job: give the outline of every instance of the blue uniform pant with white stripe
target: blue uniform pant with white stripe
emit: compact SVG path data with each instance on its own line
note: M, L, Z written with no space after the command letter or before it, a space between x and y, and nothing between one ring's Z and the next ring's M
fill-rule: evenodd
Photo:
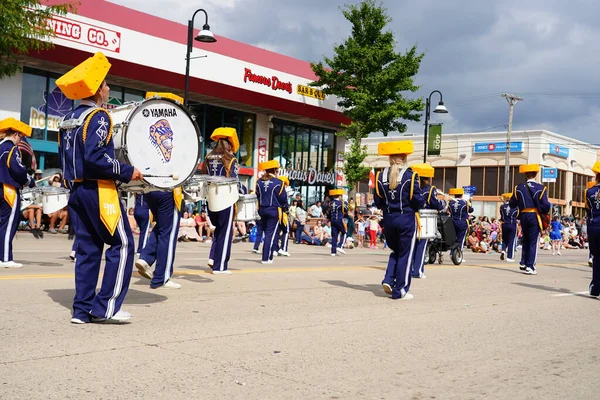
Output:
M514 253L516 246L516 225L504 223L502 225L502 240L504 244L503 250L505 250L507 255L507 259L514 259Z
M209 217L212 223L215 227L214 235L210 253L210 258L213 259L213 270L224 271L228 269L228 263L230 258L233 233L234 205L221 211L215 212L209 211Z
M72 208L73 207L68 206L69 218L69 224L72 225L72 228L74 234L76 231L76 226L78 222L78 218L76 213L75 212ZM72 246L72 251L77 252L78 242L77 236L75 234Z
M535 270L535 268L539 243L540 230L538 218L536 213L531 213L527 212L521 214L520 218L522 230L522 261L524 266Z
M145 195L146 203L156 219L156 223L149 236L147 244L141 251L140 258L145 261L150 265L156 262L155 268L150 286L154 288L162 286L172 277L174 261L178 235L180 219L180 215L171 192L151 192Z
M281 251L286 252L288 251L289 235L290 231L289 222L290 224L289 219L287 225L282 223L280 225L281 229L280 230L280 242L281 242L280 246L278 246Z
M13 261L13 247L12 242L17 230L20 220L20 210L21 200L20 191L16 190L16 196L12 207L8 204L4 198L3 188L3 184L0 184L0 261L4 262Z
M415 214L408 214L392 213L384 216L383 222L387 243L392 251L390 255L384 279L382 283L388 283L392 288L392 298L396 299L404 297L408 293L411 283L411 267L415 249L416 236L417 232Z
M279 221L279 207L260 207L258 211L261 218L262 219L258 222L262 224L262 228L265 236L264 241L262 255L262 261L268 261L273 259L273 244L278 233Z
M421 239L417 241L414 259L413 261L411 274L413 278L414 277L420 278L424 276L424 265L425 261L427 244L428 240L426 239Z
M97 181L85 181L74 186L69 199L69 205L78 218L75 227L75 235L78 241L75 269L75 295L73 307L73 317L78 318L85 322L90 320L91 315L103 318L110 318L119 311L127 293L132 273L134 254L134 241L124 207L120 202L121 215L118 221L114 234L110 233L101 220ZM100 291L96 294L96 287L100 271L103 250L106 243L110 246L105 253L106 262Z
M253 248L254 250L258 251L260 245L263 240L263 235L262 224L260 220L254 222L256 222L256 235Z
M142 253L142 251L147 244L151 227L150 220L150 209L145 207L134 207L134 218L139 228L140 232L138 243L137 253Z
M461 250L462 251L464 247L465 240L468 232L468 225L466 221L464 220L453 219L453 222L455 229L457 240L456 238L457 249Z
M346 238L346 227L345 229L342 219L338 220L331 220L331 231L332 241L331 254L336 254L337 247L341 249L345 242ZM340 236L341 233L341 238Z
M592 224L587 225L588 232L589 248L592 254L593 259L593 263L592 280L589 287L590 295L596 296L600 296L600 225Z

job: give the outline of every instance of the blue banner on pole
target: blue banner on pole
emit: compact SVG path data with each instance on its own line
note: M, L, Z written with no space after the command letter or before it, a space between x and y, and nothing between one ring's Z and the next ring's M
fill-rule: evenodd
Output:
M564 146L561 146L557 144L550 143L549 146L549 152L551 155L563 158L568 158L569 156L569 148Z
M480 143L475 143L474 148L474 153L498 153L502 152L502 153L506 152L506 142L482 142ZM511 142L510 152L523 152L523 142Z

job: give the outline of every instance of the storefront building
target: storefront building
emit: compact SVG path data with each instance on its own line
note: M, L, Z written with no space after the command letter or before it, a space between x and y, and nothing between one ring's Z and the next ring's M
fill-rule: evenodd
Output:
M512 132L510 160L509 185L511 190L515 185L525 181L524 175L518 173L518 165L536 163L544 167L538 178L547 187L550 200L554 206L554 212L560 215L583 216L585 211L584 194L586 183L593 180L592 166L600 157L600 147L544 130ZM464 187L473 190L472 201L476 216L483 215L490 217L497 217L500 204L499 197L504 190L505 170L506 132L489 132L484 133L467 133L445 134L442 139L441 155L437 156L428 156L427 160L436 170L433 184L447 194L451 187ZM406 139L414 140L415 151L409 158L409 164L421 163L423 159L423 136L407 135L401 137L371 138L363 140L363 144L367 146L369 155L363 165L379 169L388 165L387 157L376 157L378 142ZM361 182L360 191L366 191L368 182Z
M335 184L340 175L336 170L336 158L344 144L336 140L335 133L346 120L337 105L337 99L307 85L316 79L309 63L218 36L218 26L213 25L217 43L194 43L192 57L207 56L191 60L189 107L200 129L203 141L201 153L202 159L215 145L209 138L215 128L223 126L236 128L241 144L238 155L242 180L252 188L256 180L258 163L273 158L279 159L285 169L282 173L295 177L292 184L306 196L316 197ZM106 80L111 88L111 98L105 107L112 109L124 104L143 100L147 91L175 93L183 97L187 32L187 26L159 18L104 1L81 0L76 13L54 18L50 23L58 37L52 39L54 49L21 57L22 72L13 77L0 81L0 118L13 117L31 125L34 129L31 141L39 166L43 168L58 168L58 121L78 103L68 100L56 87L55 82L58 77L97 51L102 51L113 65ZM313 171L317 179L310 176Z

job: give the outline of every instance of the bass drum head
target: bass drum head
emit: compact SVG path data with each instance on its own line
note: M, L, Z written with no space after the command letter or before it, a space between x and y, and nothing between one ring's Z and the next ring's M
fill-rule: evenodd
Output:
M165 176L167 177L144 177L147 183L159 189L169 190L180 185L195 173L199 164L200 152L200 131L197 125L192 119L188 110L169 99L151 98L140 103L138 107L131 113L126 127L123 132L128 161L144 175L148 174ZM171 174L177 174L177 179L172 179Z

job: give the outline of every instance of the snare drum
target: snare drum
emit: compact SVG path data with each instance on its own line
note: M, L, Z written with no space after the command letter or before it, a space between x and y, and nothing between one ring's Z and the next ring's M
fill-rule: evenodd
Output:
M420 224L420 239L432 239L436 237L437 229L437 223L438 211L430 209L423 209L419 210Z
M184 198L186 201L196 203L196 202L206 200L207 196L207 181L206 183L207 176L195 176L186 181L182 188Z
M24 188L21 192L21 204L20 211L24 210L28 207L35 204L41 204L42 200L41 199L41 194L39 188Z
M50 214L60 210L67 206L69 197L69 192L66 188L48 186L40 188L42 198L43 214Z
M154 97L143 101L131 103L109 110L114 123L113 132L115 155L120 162L134 166L144 175L159 175L164 177L146 177L141 181L135 181L121 184L120 189L131 192L143 193L151 191L171 191L193 176L199 164L201 151L201 138L200 129L193 119L189 110L177 102L166 98ZM173 179L172 174L177 175L177 179Z
M250 221L259 220L260 216L258 215L257 204L257 196L253 194L242 194L236 204L238 209L237 216L237 220L245 222Z
M219 176L206 176L207 186L207 193L208 207L210 211L215 212L221 211L235 204L239 198L237 179Z

